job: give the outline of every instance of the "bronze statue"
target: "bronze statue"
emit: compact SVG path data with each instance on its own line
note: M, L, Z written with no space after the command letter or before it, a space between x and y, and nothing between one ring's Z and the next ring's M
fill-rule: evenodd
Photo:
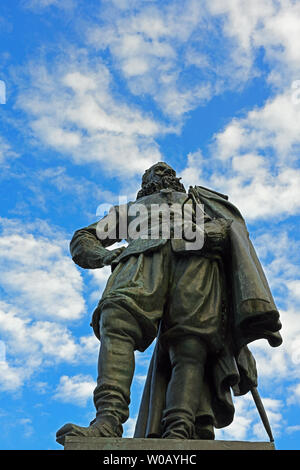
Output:
M134 371L134 350L145 351L156 337L156 344L146 380L134 437L154 437L172 439L214 439L214 429L229 426L234 416L231 388L235 395L242 395L250 391L255 392L257 384L256 362L246 344L264 337L273 348L281 344L279 315L263 271L249 237L245 222L238 209L224 195L200 186L190 187L187 193L172 167L160 161L146 171L136 201L115 207L101 221L75 232L70 245L73 261L83 268L93 269L111 265L112 273L99 303L93 314L92 325L97 338L101 341L98 366L98 378L94 396L96 417L87 428L68 423L57 432L57 441L63 444L66 435L121 437L123 424L129 417L130 389ZM162 218L158 217L158 226L150 227L150 209L164 207L175 208L169 222L169 237L164 230ZM200 237L198 245L192 246L187 238L174 236L176 230L189 224ZM136 208L142 206L147 210L139 212L139 236L134 236L123 231L136 222L137 214ZM180 221L176 226L174 217L185 213L186 206L191 217L188 223ZM126 237L129 246L110 250L105 248ZM202 211L201 225L196 216L199 206Z

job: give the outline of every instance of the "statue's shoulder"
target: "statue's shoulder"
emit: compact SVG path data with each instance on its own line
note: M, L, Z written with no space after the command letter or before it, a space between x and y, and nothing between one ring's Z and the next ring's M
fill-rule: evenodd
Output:
M229 200L228 196L214 190L201 186L190 187L189 193L190 192L193 194L197 201L197 198L206 205L210 207L214 211L221 212L225 211L228 215L228 219L233 217L237 218L236 220L242 221L244 224L244 219L239 209L231 202Z
M213 197L217 196L227 201L228 201L229 197L226 195L216 191L209 188L204 187L199 185L197 185L193 187L190 187L190 191L192 190L196 191L204 196L209 197Z

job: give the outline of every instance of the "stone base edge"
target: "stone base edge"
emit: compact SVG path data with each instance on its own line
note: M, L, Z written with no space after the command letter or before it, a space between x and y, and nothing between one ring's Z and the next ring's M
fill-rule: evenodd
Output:
M227 450L275 450L275 445L271 442L230 441L220 440L175 440L148 438L149 439L131 438L106 438L90 437L68 436L65 439L64 450L90 450L107 451L111 450L116 451L178 451Z

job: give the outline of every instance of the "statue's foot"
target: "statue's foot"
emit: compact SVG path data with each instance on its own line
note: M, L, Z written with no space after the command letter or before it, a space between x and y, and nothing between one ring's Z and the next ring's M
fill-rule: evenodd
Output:
M122 437L123 428L119 421L115 416L111 415L103 415L93 422L87 427L83 427L76 425L72 423L68 423L58 430L56 434L56 440L59 444L64 445L66 435L67 436L72 436L95 437L104 437L108 438L113 437Z
M195 437L196 439L205 440L214 440L215 438L214 430L213 425L209 424L208 424L200 426L198 425L197 424L195 431Z
M181 429L179 431L175 429L170 429L166 431L165 431L162 436L163 439L175 439L180 440L189 439L188 434L187 432L183 433Z
M210 440L214 440L215 438L214 430L213 425L209 424L205 424L207 425L200 425L202 426L197 425L195 431L194 436L189 438L188 433L184 433L182 429L175 429L170 428L163 434L162 438L167 439L189 439Z

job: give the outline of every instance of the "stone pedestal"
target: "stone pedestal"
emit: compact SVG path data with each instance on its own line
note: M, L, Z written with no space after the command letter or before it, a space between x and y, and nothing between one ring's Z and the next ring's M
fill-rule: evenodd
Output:
M274 443L268 442L227 441L221 440L190 440L146 439L120 438L76 437L78 436L67 436L65 440L64 450L71 450L114 451L174 451L178 452L211 450L248 450L275 450Z

